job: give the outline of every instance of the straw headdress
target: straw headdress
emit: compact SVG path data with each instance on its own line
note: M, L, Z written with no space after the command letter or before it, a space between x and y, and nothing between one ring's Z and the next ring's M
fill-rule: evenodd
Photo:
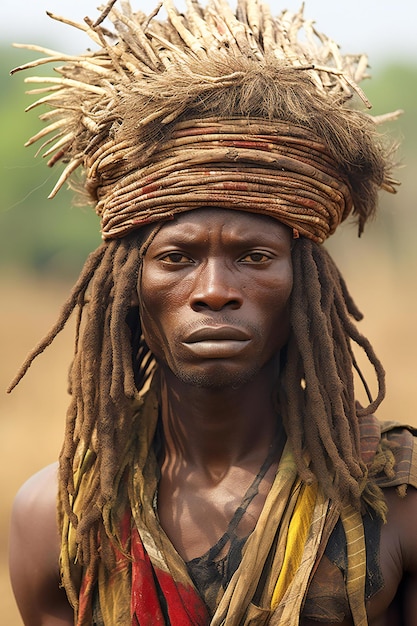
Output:
M275 19L266 5L256 0L239 0L235 13L224 0L211 0L204 7L195 0L187 0L185 13L180 13L170 0L164 0L150 16L133 11L128 1L110 1L96 20L78 24L56 16L51 17L85 31L100 49L75 57L35 46L25 46L42 52L45 57L13 70L33 68L48 62L63 63L56 68L57 77L29 77L27 81L47 85L30 93L43 94L30 108L46 103L51 109L40 117L48 124L27 143L41 141L49 166L61 161L66 164L51 196L79 169L84 171L84 187L102 220L103 239L120 237L143 224L172 218L175 213L201 206L220 206L272 215L292 227L298 233L321 243L352 211L357 217L360 231L375 208L377 192L381 187L393 192L389 160L375 130L378 119L349 105L352 98L370 106L358 84L367 74L367 56L343 56L334 41L317 32L312 23L304 18L303 8L296 14L285 11ZM156 20L162 5L167 13L164 21ZM109 19L113 27L109 30L103 23Z

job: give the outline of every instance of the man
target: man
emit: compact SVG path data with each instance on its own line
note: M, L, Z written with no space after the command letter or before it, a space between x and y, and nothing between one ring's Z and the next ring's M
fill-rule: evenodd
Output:
M64 64L46 97L48 126L34 140L52 135L51 164L62 160L67 164L53 194L80 165L85 171L85 187L100 216L104 243L90 256L55 327L25 363L14 384L62 328L74 309L79 309L75 351L70 373L71 401L59 467L47 467L27 482L16 497L11 534L11 579L25 624L160 624L189 625L417 624L416 452L412 432L395 424L381 426L372 415L384 397L384 372L370 345L352 322L361 318L334 263L321 244L352 211L357 216L360 232L375 208L378 189L393 190L389 158L369 115L348 106L353 92L365 99L356 84L367 67L364 58L342 57L334 43L314 31L301 14L272 18L266 6L241 1L235 14L220 1L203 7L191 2L183 16L167 1L168 20L163 22L108 5L95 23L86 20L88 32L103 48L80 57L51 56ZM379 394L364 408L356 401L353 371L358 369L351 342L364 349L376 372ZM107 16L115 23L117 38L101 25ZM54 519L58 492L58 526Z

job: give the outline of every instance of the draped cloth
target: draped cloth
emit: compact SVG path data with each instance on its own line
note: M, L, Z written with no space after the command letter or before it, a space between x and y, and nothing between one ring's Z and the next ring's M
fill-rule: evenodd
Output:
M366 626L365 597L366 558L364 534L361 515L348 505L341 511L335 510L316 485L302 484L298 477L294 460L287 444L282 455L276 476L255 528L244 546L241 563L219 601L214 617L210 617L207 609L191 580L186 565L159 524L157 506L159 468L153 446L158 419L159 400L155 388L136 402L133 420L137 437L134 443L131 468L126 474L106 524L107 532L117 537L119 547L114 548L115 564L109 571L100 560L95 569L81 570L76 564L76 536L68 519L64 525L61 560L64 587L70 577L80 576L80 590L77 598L70 598L75 608L77 626L134 626L138 625L213 626L298 626L309 583L339 516L343 524L347 543L348 565L346 588L354 626ZM74 511L81 505L83 489L92 478L82 465L76 477L76 497Z

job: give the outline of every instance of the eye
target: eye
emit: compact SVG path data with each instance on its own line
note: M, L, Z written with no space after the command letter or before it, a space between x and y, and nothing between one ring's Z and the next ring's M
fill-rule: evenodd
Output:
M192 259L181 252L177 251L167 253L159 258L160 260L166 263L173 264L182 264L193 263Z
M271 259L270 255L264 252L260 251L254 251L249 253L248 253L241 257L240 262L250 264L258 264L265 263Z

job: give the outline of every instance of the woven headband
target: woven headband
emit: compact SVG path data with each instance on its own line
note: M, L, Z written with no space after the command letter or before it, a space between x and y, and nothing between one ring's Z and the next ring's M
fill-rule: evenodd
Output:
M141 164L139 155L121 153L120 166L114 149L108 153L101 146L100 155L94 153L87 162L87 185L95 188L99 200L95 209L101 217L103 239L118 238L145 224L172 219L176 214L204 206L228 208L267 215L277 219L294 229L297 233L322 243L351 212L352 202L349 185L337 169L336 164L323 143L308 130L283 122L234 118L227 120L208 119L190 120L177 124L172 136ZM127 161L131 161L130 168L139 160L137 168L120 177L120 171Z

